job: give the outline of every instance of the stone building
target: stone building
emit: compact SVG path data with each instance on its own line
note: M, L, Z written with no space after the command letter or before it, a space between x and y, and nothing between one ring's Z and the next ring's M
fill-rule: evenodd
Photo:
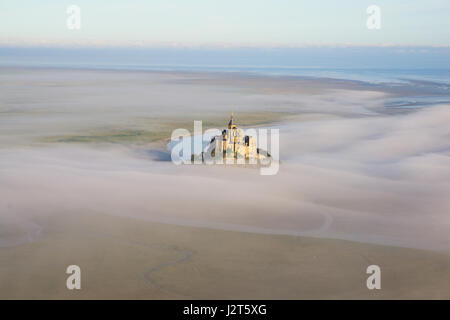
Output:
M256 137L247 135L244 135L243 130L237 127L234 121L234 116L232 112L228 127L229 128L223 130L221 135L215 137L211 140L212 154L215 157L216 152L222 153L226 163L243 163L256 164L258 160L264 159L271 156L266 152L262 152L257 148Z

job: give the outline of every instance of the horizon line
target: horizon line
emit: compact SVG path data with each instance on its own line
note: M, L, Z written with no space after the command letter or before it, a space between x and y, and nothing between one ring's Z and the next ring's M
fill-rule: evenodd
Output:
M363 48L410 48L423 49L427 48L440 49L450 48L450 44L434 45L395 44L347 44L343 43L331 44L299 44L295 45L281 44L205 44L167 43L158 43L145 45L141 44L91 44L87 43L71 44L45 43L4 43L0 42L0 48L12 48L31 49L35 48L52 49L295 49L324 48L328 49Z

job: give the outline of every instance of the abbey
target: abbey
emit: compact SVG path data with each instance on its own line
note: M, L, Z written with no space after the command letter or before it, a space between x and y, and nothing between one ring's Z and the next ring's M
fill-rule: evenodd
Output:
M251 167L259 167L261 175L273 175L277 173L279 168L279 129L275 128L270 129L270 135L268 129L258 129L258 135L256 129L247 129L244 131L236 126L232 112L227 128L223 130L211 129L202 132L202 121L194 121L194 136L188 130L181 128L172 131L171 140L166 147L170 150L172 162L177 165L184 164L205 164L209 165L218 164L232 164L243 165ZM262 148L270 148L271 154ZM270 145L267 143L270 136Z
M209 150L212 156L219 160L221 156L226 160L227 163L233 163L236 158L238 163L245 163L256 164L258 160L265 160L271 156L265 151L257 148L256 137L248 135L244 135L243 130L237 127L234 121L234 114L232 113L228 124L228 128L223 130L221 135L216 136L211 139Z

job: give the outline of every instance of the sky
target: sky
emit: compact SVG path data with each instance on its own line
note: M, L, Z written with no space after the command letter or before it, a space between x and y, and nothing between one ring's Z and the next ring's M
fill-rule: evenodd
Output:
M148 46L177 47L181 46L258 47L347 46L450 46L450 1L446 0L379 0L337 1L333 0L313 1L289 0L191 0L187 1L135 0L122 1L114 0L39 0L0 0L0 46ZM69 5L78 5L81 10L81 30L71 30L67 28L67 9ZM365 10L371 5L377 5L381 11L381 28L377 30L367 29L366 22L369 16Z

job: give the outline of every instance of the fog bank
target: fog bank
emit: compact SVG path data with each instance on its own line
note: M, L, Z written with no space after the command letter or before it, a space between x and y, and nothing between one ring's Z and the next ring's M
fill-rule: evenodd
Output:
M17 148L0 151L0 194L0 211L2 217L15 216L31 217L35 215L60 214L76 214L80 212L94 212L147 219L161 222L255 232L319 236L420 248L450 251L450 149L449 106L439 106L406 115L330 119L288 124L281 126L280 172L274 176L259 176L259 170L217 166L193 165L176 166L170 162L153 160L146 150L114 146L99 148L60 145L37 148Z

